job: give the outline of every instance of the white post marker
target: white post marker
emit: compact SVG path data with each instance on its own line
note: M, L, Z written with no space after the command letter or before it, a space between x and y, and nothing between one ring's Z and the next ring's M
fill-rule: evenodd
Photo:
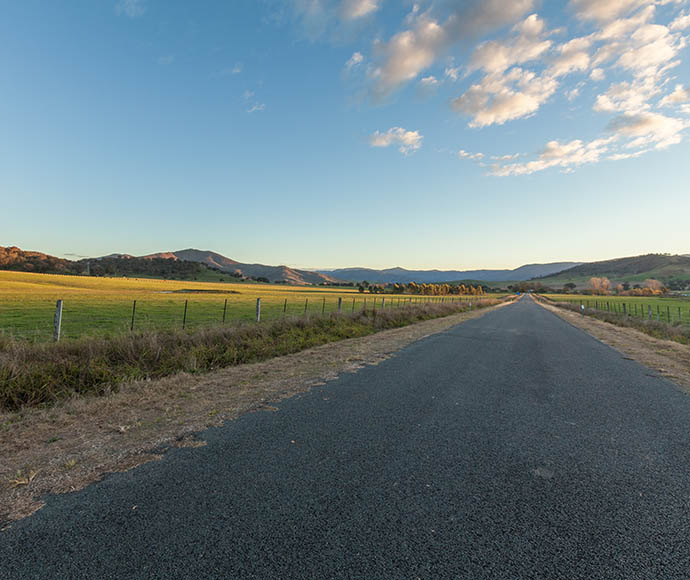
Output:
M53 337L55 342L58 342L60 340L61 330L62 317L63 307L63 300L57 300L56 305L56 309L54 317L54 332Z
M581 304L581 312L583 318L585 315L585 305L583 304Z
M259 322L260 322L261 316L261 298L257 298L256 309L256 321Z

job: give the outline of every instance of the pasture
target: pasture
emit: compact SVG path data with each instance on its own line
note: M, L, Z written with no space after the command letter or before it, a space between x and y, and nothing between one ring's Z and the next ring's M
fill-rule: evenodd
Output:
M651 312L651 318L662 322L690 324L690 299L681 297L660 297L656 296L644 297L618 296L585 296L569 294L546 294L545 296L557 302L565 302L579 305L584 304L586 308L595 309L601 311L628 315L640 318L649 318Z
M119 278L102 278L0 271L0 333L36 342L52 338L56 300L63 300L62 337L69 338L115 335L131 330L134 313L134 330L175 329L189 329L256 320L256 299L261 297L261 320L270 320L282 317L313 316L335 312L342 297L342 312L381 307L384 296L358 292L356 288L313 287L259 284ZM385 294L385 308L398 307L410 299L414 302L467 300L471 297L434 297Z

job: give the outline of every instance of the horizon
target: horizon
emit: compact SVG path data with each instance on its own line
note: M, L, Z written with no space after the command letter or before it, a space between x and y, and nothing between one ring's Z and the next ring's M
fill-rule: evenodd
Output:
M568 0L549 4L535 0L454 2L370 0L238 0L230 4L216 0L197 6L178 0L106 0L87 4L46 5L28 2L8 4L0 28L7 48L0 56L5 91L0 107L4 127L0 159L1 233L8 244L61 257L153 253L150 248L204 247L243 263L282 264L307 271L351 268L430 270L514 269L527 264L598 261L653 253L688 254L690 91L690 3L686 0Z
M690 256L690 253L654 252L647 252L643 254L611 257L600 260L555 260L551 262L525 262L515 266L497 267L483 267L471 268L460 266L453 266L445 268L414 268L397 265L380 267L358 266L349 266L338 268L300 266L286 263L272 264L265 262L248 262L230 255L210 249L202 249L194 247L183 248L172 250L164 250L134 254L130 252L111 252L96 256L89 256L73 254L61 255L53 254L44 250L28 248L23 248L17 244L5 243L0 243L0 247L18 247L24 251L34 251L73 261L98 259L114 255L127 255L137 258L155 254L172 253L190 250L215 253L243 264L260 264L270 266L282 266L294 269L317 272L326 272L338 270L356 270L360 269L383 270L403 269L410 271L475 271L514 270L524 267L550 264L555 263L574 263L583 264L595 262L638 257L644 255L665 255Z

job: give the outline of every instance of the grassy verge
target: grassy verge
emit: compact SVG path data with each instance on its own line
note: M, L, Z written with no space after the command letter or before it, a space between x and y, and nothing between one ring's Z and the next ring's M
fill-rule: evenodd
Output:
M342 339L360 337L382 330L394 328L467 310L468 304L449 303L445 304L429 304L375 311L368 310L353 314L303 318L289 318L266 323L211 327L193 332L170 331L148 332L105 338L78 339L49 344L34 344L0 337L0 408L11 411L27 406L48 405L72 396L103 395L116 391L120 383L134 380L159 378L181 372L198 373L224 367L259 361ZM474 308L496 305L499 300L483 300L475 303Z
M655 338L670 340L683 344L690 344L690 326L679 322L669 323L646 318L639 318L627 315L611 312L607 312L585 307L584 311L585 315L617 326L637 329ZM580 305L566 302L560 302L544 296L540 296L537 298L559 308L574 312L581 313L582 311Z

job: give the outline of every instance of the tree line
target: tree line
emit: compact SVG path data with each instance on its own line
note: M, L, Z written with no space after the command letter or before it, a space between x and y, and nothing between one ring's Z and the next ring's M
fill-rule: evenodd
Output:
M406 284L400 283L386 284L384 285L372 284L365 280L357 285L359 292L367 292L377 294L383 293L402 294L434 296L461 295L483 296L486 290L480 285L475 286L462 283L458 284L440 283L442 284L428 283L423 283L419 284L412 282Z

